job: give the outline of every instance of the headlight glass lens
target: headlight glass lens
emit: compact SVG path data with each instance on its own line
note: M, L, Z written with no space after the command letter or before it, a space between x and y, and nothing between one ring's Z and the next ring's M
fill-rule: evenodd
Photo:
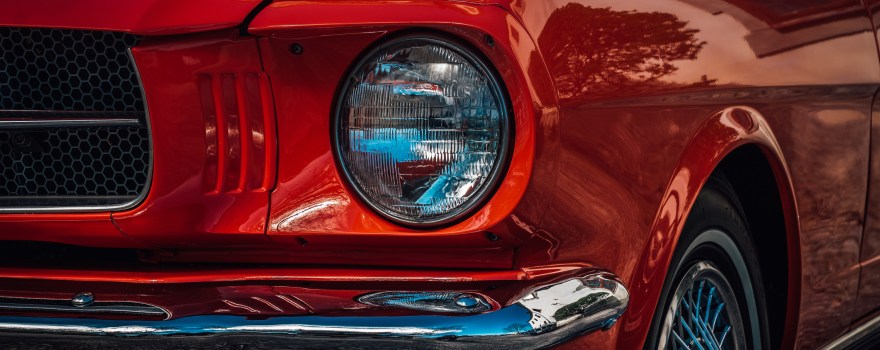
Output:
M499 84L483 63L461 48L433 39L405 39L379 49L356 68L343 96L337 118L337 148L347 176L364 200L384 215L407 224L438 224L459 218L483 200L497 179L506 154L508 134L508 117Z

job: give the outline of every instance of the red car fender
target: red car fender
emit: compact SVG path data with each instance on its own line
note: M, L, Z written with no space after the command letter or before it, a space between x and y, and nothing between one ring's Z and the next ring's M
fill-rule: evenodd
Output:
M793 347L799 312L801 271L800 264L801 245L799 235L800 231L796 203L789 171L778 143L766 120L758 111L749 107L737 106L724 109L708 117L699 128L682 154L665 192L652 224L651 234L636 266L630 286L632 291L646 291L638 297L634 297L627 312L623 317L617 342L618 349L640 349L647 335L678 240L691 208L711 173L726 156L739 147L749 144L758 145L773 169L785 213L786 233L789 247L788 266L789 276L784 348Z

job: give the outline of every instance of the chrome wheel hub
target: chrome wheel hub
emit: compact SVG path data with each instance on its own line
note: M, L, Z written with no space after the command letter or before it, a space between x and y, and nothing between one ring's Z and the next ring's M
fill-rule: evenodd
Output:
M689 269L676 289L671 304L665 313L659 348L664 349L724 350L729 349L746 349L746 344L742 315L733 291L723 274L708 262L698 262Z

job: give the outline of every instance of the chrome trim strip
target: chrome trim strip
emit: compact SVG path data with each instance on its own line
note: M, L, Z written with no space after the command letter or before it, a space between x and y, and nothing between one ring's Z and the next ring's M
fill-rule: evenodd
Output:
M149 144L149 161L146 181L142 190L138 197L134 199L126 205L115 208L110 210L121 211L131 209L141 204L146 198L149 192L152 183L154 164L154 140L152 130L152 126L150 122L150 115L148 102L142 78L136 61L132 53L131 48L127 48L127 54L129 57L138 81L138 86L142 97L143 109L143 119L147 133Z
M6 196L0 197L0 201L9 200L28 200L51 199L68 199L81 198L99 200L105 200L123 198L135 198L135 195L104 196L92 196L86 197L80 196L58 195L52 195L50 196Z
M99 119L109 119L113 118L132 119L138 119L144 117L145 113L141 112L113 111L82 111L60 110L6 110L0 109L0 120L7 118L76 118Z
M79 118L10 118L8 119L4 118L0 120L0 130L21 129L33 129L38 128L42 129L53 128L88 127L135 127L140 125L140 121L136 118L132 119L114 118L101 119Z
M481 314L461 316L439 315L393 316L290 316L262 319L250 319L241 316L221 315L206 315L185 317L166 321L114 320L31 317L0 317L0 344L3 338L20 340L22 336L32 335L35 342L72 339L83 336L99 336L103 345L115 340L124 341L134 338L147 340L153 346L161 346L166 341L179 347L190 339L196 340L216 336L229 336L248 340L254 348L274 348L278 340L293 341L299 346L322 346L365 348L389 348L389 342L396 342L397 347L410 345L425 348L474 347L479 348L532 349L549 347L586 333L610 327L625 312L629 299L628 290L614 277L606 273L597 272L536 288L515 303L497 310Z
M821 348L821 350L832 350L847 349L854 345L860 340L879 331L880 331L880 314L878 316L856 328L851 330L842 336Z
M2 297L0 300L0 311L43 312L78 314L113 314L132 315L169 317L169 313L163 309L149 304L134 302L96 302L87 306L78 307L65 300L46 299L14 298ZM60 303L52 303L55 302L67 302L67 305Z
M130 201L125 203L109 205L56 206L38 207L0 207L0 214L15 213L57 213L88 212L121 211L131 209L142 203L149 192L153 175L154 153L152 129L150 122L149 109L146 95L139 70L130 48L126 51L129 57L139 84L139 89L142 95L144 109L144 113L135 112L139 117L142 116L146 127L149 141L149 166L147 179L141 192L137 197ZM35 111L16 111L14 112L28 114ZM80 113L82 112L69 112L71 114Z

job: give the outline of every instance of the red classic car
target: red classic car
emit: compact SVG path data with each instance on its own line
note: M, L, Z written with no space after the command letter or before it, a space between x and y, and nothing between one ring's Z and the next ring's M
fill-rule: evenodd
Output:
M880 24L880 0L138 0L1 0L0 13L0 342L4 348L411 348L778 349L875 347L880 328L880 106L880 64L875 23Z

